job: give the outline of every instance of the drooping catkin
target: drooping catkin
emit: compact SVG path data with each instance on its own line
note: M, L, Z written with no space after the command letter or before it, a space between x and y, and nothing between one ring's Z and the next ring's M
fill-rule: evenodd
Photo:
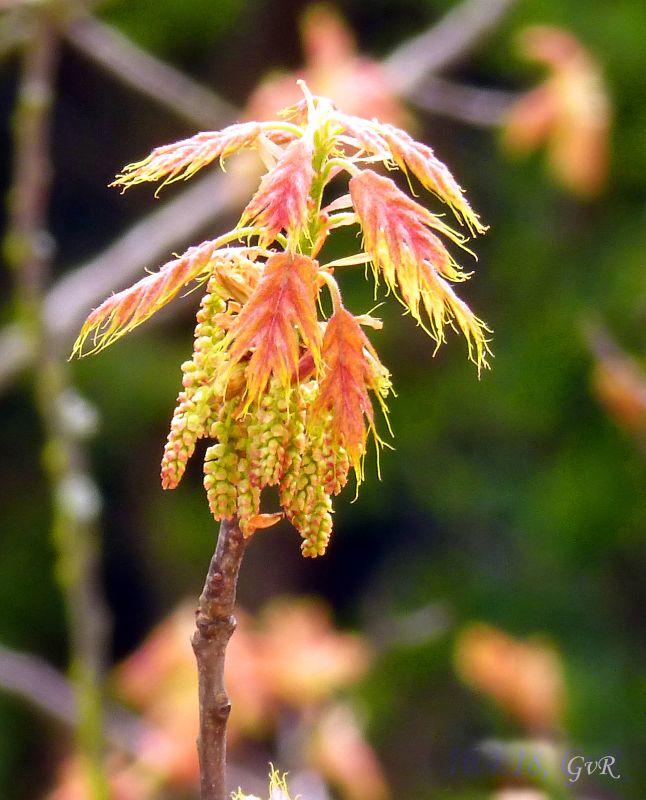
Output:
M214 379L219 361L222 357L220 346L225 331L217 324L217 316L225 311L225 304L210 284L202 301L198 312L194 340L194 351L191 358L182 364L183 390L179 394L162 460L161 473L163 489L175 488L183 476L188 460L194 451L197 440L207 435L213 419L215 401L214 390Z

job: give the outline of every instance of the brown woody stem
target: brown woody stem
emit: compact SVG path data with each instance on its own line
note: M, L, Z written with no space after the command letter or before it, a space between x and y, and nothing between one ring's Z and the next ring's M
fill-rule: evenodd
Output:
M221 523L216 549L211 561L196 613L196 628L192 640L198 670L200 729L197 743L200 765L201 800L226 800L226 731L230 708L230 703L224 685L224 671L226 647L235 628L234 608L238 575L246 546L246 542L235 518Z

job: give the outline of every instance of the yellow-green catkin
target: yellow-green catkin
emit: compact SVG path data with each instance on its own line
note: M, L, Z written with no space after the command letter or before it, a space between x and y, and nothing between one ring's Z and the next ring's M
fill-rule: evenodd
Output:
M210 434L218 442L207 449L204 464L204 483L210 510L216 520L230 519L237 512L237 490L239 459L235 435L236 427L234 417L235 401L228 401L222 405L216 421L212 424Z
M217 316L226 310L224 302L215 291L215 287L210 284L198 310L192 358L182 364L183 380L183 391L179 394L163 456L161 470L163 488L175 488L183 476L188 460L194 452L196 441L207 435L214 420L214 380L219 362L222 358L220 344L224 336L224 331L217 323Z
M260 488L278 484L283 475L287 458L287 450L291 434L290 426L291 404L290 392L275 379L270 384L266 394L262 399L248 427L249 441L248 455L249 477L252 484Z
M311 407L316 395L317 383L313 381L301 387L302 404L299 435L300 447L295 451L281 483L281 504L286 511L288 517L303 539L301 549L304 556L315 557L324 553L328 544L332 528L332 506L331 495L338 493L348 480L349 460L344 450L333 447L329 425L325 421L314 430L305 435L306 425L306 409Z

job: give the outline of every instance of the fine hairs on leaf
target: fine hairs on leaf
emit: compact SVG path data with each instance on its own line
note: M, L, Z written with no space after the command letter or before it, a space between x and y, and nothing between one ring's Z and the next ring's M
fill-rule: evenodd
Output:
M387 445L379 434L374 406L378 405L389 433L387 400L393 392L390 375L364 328L380 331L382 323L367 313L354 314L346 308L334 273L356 265L374 276L375 290L383 284L440 346L449 327L461 332L478 371L487 366L487 328L450 286L471 277L459 267L448 247L466 248L467 236L455 230L374 169L404 171L412 191L410 175L448 207L471 235L485 230L451 173L427 147L390 125L345 114L324 97L314 97L302 81L303 100L279 113L277 122L243 123L158 148L147 159L126 166L113 185L124 188L151 181L167 184L190 177L198 171L243 149L255 149L267 169L235 228L188 251L120 293L109 298L87 317L72 353L98 352L149 318L181 291L203 286L190 358L181 365L182 383L162 459L161 479L164 490L177 487L200 438L209 440L204 459L204 482L209 508L221 527L198 606L192 644L197 662L200 726L197 744L202 800L226 800L226 728L230 707L223 676L226 647L233 632L237 581L249 537L286 517L300 535L302 556L313 558L325 553L332 531L333 500L354 473L357 489L362 480L369 439L374 440L379 470L379 449ZM325 265L318 258L325 243L341 227L356 225L364 240L360 249ZM285 779L272 769L269 800L290 800ZM277 486L278 509L266 510L262 504L264 489ZM336 199L322 205L327 186L346 179ZM323 292L332 299L332 314L324 316Z
M324 553L332 530L332 497L344 488L352 471L361 483L369 437L381 448L380 425L389 430L386 402L392 392L390 375L361 325L379 329L379 322L364 314L354 315L345 307L334 271L370 263L375 283L394 295L440 347L449 328L464 334L470 358L480 370L487 366L489 329L451 287L471 277L458 264L452 248L470 255L468 237L486 230L450 171L429 148L394 126L343 113L324 97L314 97L301 81L304 99L277 113L276 121L240 123L155 149L146 159L127 165L112 184L123 189L147 182L174 183L244 149L257 150L268 168L234 229L185 253L129 288L111 297L89 315L74 346L74 355L101 350L152 316L181 291L204 285L191 358L182 365L183 380L162 462L163 488L177 487L198 439L210 439L204 463L204 483L211 512L217 521L236 519L245 538L287 516L302 537L302 555L313 558ZM347 224L358 226L364 247L329 264L319 264L318 255L328 238ZM378 170L383 173L402 172L414 194L413 180L452 212L461 230L456 230ZM280 507L268 513L260 512L263 488L278 485ZM322 200L328 184L344 174L348 180L335 201ZM322 314L321 291L330 293L334 311L328 320ZM374 418L375 401L385 418L383 424Z

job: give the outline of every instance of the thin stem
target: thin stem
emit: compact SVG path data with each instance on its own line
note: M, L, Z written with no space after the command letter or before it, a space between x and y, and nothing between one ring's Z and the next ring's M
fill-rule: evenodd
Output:
M89 431L88 414L79 414L78 399L70 388L64 358L50 340L44 320L43 298L53 253L53 243L46 227L51 171L49 144L55 77L58 58L58 38L46 7L34 10L30 35L25 44L15 110L13 183L9 200L9 224L4 244L5 256L15 273L16 295L18 317L34 343L35 360L33 378L35 399L45 434L44 467L51 491L53 506L52 536L57 555L56 574L65 600L70 638L70 674L73 681L77 713L76 735L89 787L88 796L95 800L107 800L107 782L103 769L102 668L107 626L103 604L97 588L98 552L96 521L100 504L97 490L88 473L81 441Z
M225 800L227 795L226 786L226 728L231 706L224 685L224 671L226 647L235 628L234 608L238 575L247 543L235 518L221 523L216 549L212 558L196 614L196 629L191 640L198 667L200 724L198 744L200 767L201 800Z
M343 308L342 298L338 284L330 272L325 271L325 269L320 269L317 274L320 278L327 286L331 296L334 310L335 312Z

